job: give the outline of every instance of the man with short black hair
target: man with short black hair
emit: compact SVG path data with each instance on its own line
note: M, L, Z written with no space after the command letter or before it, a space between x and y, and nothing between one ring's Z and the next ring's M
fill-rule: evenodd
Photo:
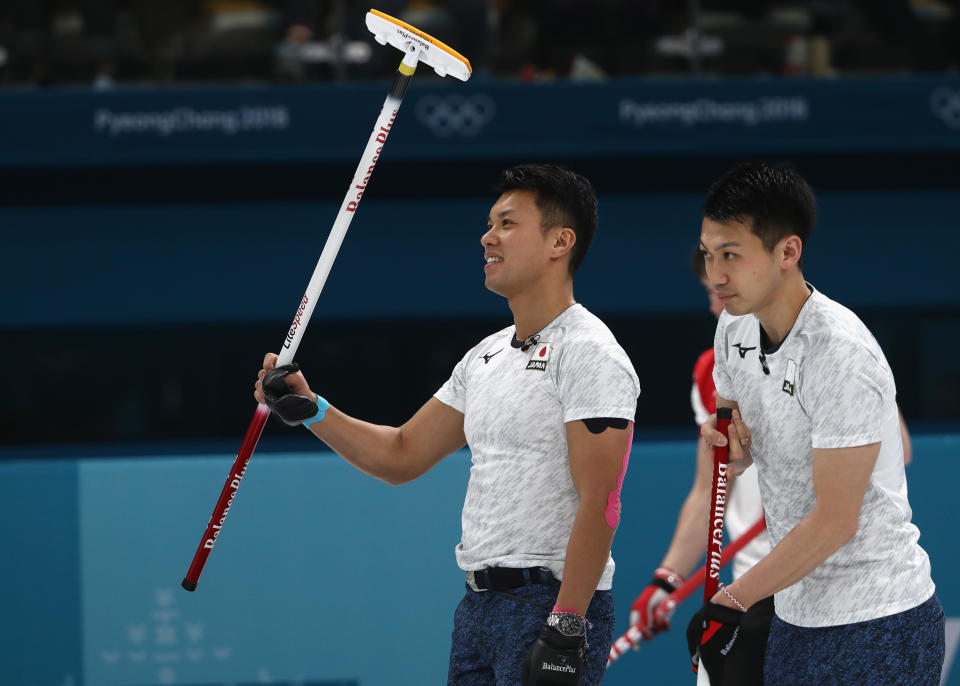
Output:
M815 197L806 182L790 168L746 163L729 171L712 186L706 200L700 238L708 279L724 309L716 330L714 375L718 406L735 408L727 437L718 432L714 415L701 428L709 445L728 445L735 473L751 462L756 465L772 551L726 588L722 588L692 619L687 634L692 654L697 652L713 684L724 684L724 666L737 649L744 611L773 593L776 611L766 648L763 682L783 686L806 684L905 683L935 686L939 682L944 654L944 617L930 574L930 560L917 543L920 531L911 523L893 376L879 345L858 317L805 282L799 263L816 219Z
M607 327L573 299L573 277L593 237L597 222L596 197L589 182L578 174L551 165L523 165L506 171L482 239L486 288L507 298L515 324L485 338L460 360L448 381L400 428L372 425L342 414L313 392L296 366L275 369L276 355L267 354L254 393L287 423L302 423L354 466L393 485L411 481L466 444L472 453L472 469L462 516L463 535L455 550L458 564L466 573L467 591L455 614L449 676L450 685L499 685L600 684L614 627L611 544L620 517L620 490L627 466L639 383L630 361Z
M649 584L637 597L631 608L630 623L643 625L646 639L670 629L673 611L655 612L671 593L679 588L698 562L703 559L707 546L704 524L709 514L713 467L714 448L701 439L697 443L694 481L679 512L673 537ZM772 596L753 604L741 622L737 648L725 665L726 682L742 686L758 686L763 684L763 665L769 627L774 615ZM724 525L730 541L736 541L763 517L756 467L745 469L727 488ZM699 428L716 410L716 391L713 380L715 351L712 346L699 356L694 366L691 401L695 422ZM737 553L732 560L732 578L737 579L771 551L768 533L763 529ZM693 271L704 287L708 297L710 313L719 318L724 309L707 278L702 250L698 245L692 259ZM901 413L899 419L904 451L904 464L910 464L910 437Z
M707 547L705 524L709 515L713 467L713 448L701 438L697 443L694 480L678 515L673 537L649 584L631 606L630 625L642 624L646 639L669 629L673 611L655 613L658 606L683 584L686 577L703 558ZM741 622L738 648L726 665L727 683L743 686L760 686L763 682L763 663L767 636L773 615L773 597L767 597L754 604ZM754 525L763 515L755 467L750 467L727 488L724 523L730 539L735 541ZM691 403L697 427L708 419L716 410L716 392L713 381L714 351L712 347L699 356L694 366ZM733 579L738 578L771 550L767 531L762 531L733 558ZM698 245L692 260L693 271L704 287L708 297L710 313L719 318L724 308L706 277L702 251Z

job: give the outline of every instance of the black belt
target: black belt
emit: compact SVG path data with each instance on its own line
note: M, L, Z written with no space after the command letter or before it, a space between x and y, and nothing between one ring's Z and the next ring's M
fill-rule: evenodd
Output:
M509 590L530 584L550 584L554 582L555 578L548 568L541 567L521 568L491 567L479 570L467 572L466 577L467 585L473 590L477 592L492 590L497 591Z

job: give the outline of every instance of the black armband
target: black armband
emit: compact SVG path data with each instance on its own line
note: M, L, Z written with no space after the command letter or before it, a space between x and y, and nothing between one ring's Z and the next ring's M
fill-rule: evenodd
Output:
M626 429L630 420L619 418L602 417L598 418L583 419L583 421L589 431L594 434L599 434L608 428L621 429Z

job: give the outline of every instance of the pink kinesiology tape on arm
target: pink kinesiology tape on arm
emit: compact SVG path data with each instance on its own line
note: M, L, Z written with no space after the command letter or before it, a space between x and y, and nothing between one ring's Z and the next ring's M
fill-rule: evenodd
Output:
M632 446L633 426L631 424L626 451L622 459L622 468L617 480L615 489L609 493L605 513L605 520L608 526L613 529L617 528L620 520L621 508L620 494L627 467Z

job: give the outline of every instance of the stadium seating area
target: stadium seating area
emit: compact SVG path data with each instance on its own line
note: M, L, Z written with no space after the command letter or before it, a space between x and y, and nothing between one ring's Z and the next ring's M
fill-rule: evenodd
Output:
M376 8L406 20L453 44L473 62L479 73L531 80L557 78L595 79L624 74L816 74L951 70L960 67L960 6L956 0L815 0L768 3L755 0L716 0L672 2L661 0L382 0ZM119 83L349 79L384 75L392 68L372 46L362 21L369 4L350 0L144 0L8 0L0 5L0 85L91 84L104 89Z

